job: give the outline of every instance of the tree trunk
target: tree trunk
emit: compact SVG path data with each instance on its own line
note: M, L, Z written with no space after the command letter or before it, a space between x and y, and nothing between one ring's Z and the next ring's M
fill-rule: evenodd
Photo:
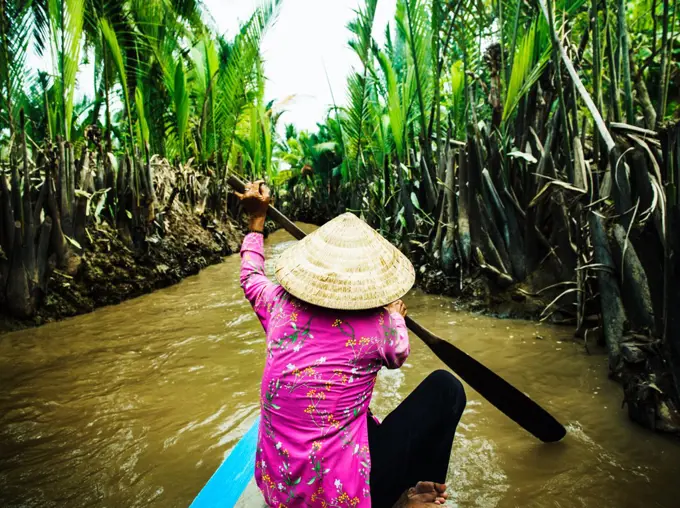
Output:
M465 149L460 149L459 154L458 185L459 193L458 222L458 232L459 232L461 252L465 263L469 263L472 250L470 226L469 221L469 199L468 176L468 162Z
M637 98L641 105L645 122L645 126L649 129L656 130L656 125L657 113L651 101L643 74L639 73L632 54L631 54L630 58L631 72L635 78L634 82Z
M33 314L35 310L34 302L32 301L30 283L24 261L24 249L15 247L20 246L22 241L22 230L20 221L16 221L14 228L14 242L15 248L12 253L7 283L6 296L7 305L11 315L23 319L30 318Z
M513 275L519 281L523 281L527 275L524 242L524 236L517 216L518 214L514 204L506 188L503 195L500 198L505 205L505 209L510 233L510 242L507 246L511 261Z
M154 176L152 167L150 162L150 158L149 154L148 147L145 147L146 163L145 165L146 179L148 187L147 191L150 202L150 213L149 222L153 221L155 217L156 211L158 206L156 193L155 188Z
M609 159L612 178L612 195L617 214L620 216L619 221L627 230L633 217L633 209L630 184L628 175L630 171L625 157L618 147L611 151Z
M572 238L570 219L571 215L566 206L564 195L561 190L555 190L552 195L551 204L552 202L552 227L551 244L557 246L557 250L561 263L560 277L564 280L574 280L575 271L577 264L577 254L575 244Z
M384 162L383 167L384 187L383 206L387 206L388 201L391 196L391 181L390 160L389 156L386 156ZM331 180L329 178L329 183Z
M482 192L481 178L482 166L482 157L479 145L480 140L476 136L476 132L468 133L468 147L467 186L468 208L468 218L470 231L471 247L480 247L486 258L490 255L487 249L487 242L482 223L482 213L478 205L477 194Z
M437 196L434 183L433 183L430 172L425 159L422 155L420 159L420 164L421 172L423 179L423 184L425 188L425 193L427 201L424 206L424 210L430 213L435 209L437 201Z
M559 107L551 119L545 146L541 150L541 155L536 172L538 176L527 178L527 188L525 192L530 202L536 192L541 182L540 175L545 174L545 169L554 147L555 140L558 135L560 122L559 118L562 112ZM525 237L526 265L527 272L530 273L534 271L539 261L538 240L536 234L538 223L538 208L529 206L527 210Z
M39 242L36 261L38 272L37 282L44 295L47 291L47 281L49 274L49 249L51 241L51 233L53 224L52 219L48 216L41 225Z
M611 244L615 262L621 277L621 286L623 301L627 315L636 330L649 330L653 335L655 328L654 311L647 276L633 245L627 237L626 230L617 223L613 228L612 240Z
M14 238L14 219L11 200L12 202L11 194L4 174L0 170L0 220L2 223L0 226L0 245L9 258L12 249Z
M10 150L10 179L12 202L12 207L14 215L13 221L20 221L23 225L23 217L22 219L23 209L21 195L20 176L18 170L18 165L14 156L14 151ZM13 233L14 228L12 228Z
M455 239L455 211L456 207L455 186L455 176L454 159L451 155L447 161L445 187L444 191L445 197L445 211L444 215L446 224L446 232L443 243L442 254L442 266L446 274L451 275L455 272L455 251L454 247Z
M48 171L46 171L40 191L37 200L33 209L33 221L35 225L40 224L41 220L42 212L46 202L48 186L48 182L51 178Z
M477 194L477 204L480 215L482 231L480 242L483 246L482 251L487 259L492 260L499 270L505 274L509 274L511 265L510 260L501 235L491 217L481 194Z
M70 255L69 248L62 229L60 212L58 208L53 183L48 178L47 184L49 185L47 195L47 207L52 220L51 240L52 248L56 255L58 267L63 269L67 267Z
M413 207L403 174L403 170L398 155L396 159L398 177L400 189L400 194L402 202L402 206L404 207L404 216L406 224L406 228L408 232L412 232L416 229L416 224L413 209Z
M59 172L57 186L57 191L59 198L59 206L61 217L61 228L64 234L70 237L73 237L74 226L72 217L70 195L71 197L70 186L71 179L70 175L71 167L68 159L69 155L69 151L64 141L59 141Z
M446 208L445 204L446 200L446 194L445 189L441 189L438 201L438 205L435 214L437 221L435 229L435 234L432 240L432 253L439 253L439 259L442 259L442 245L446 220Z
M580 189L587 191L589 190L589 183L587 174L587 170L581 138L577 136L573 140L574 164L574 185Z
M612 377L618 377L621 369L621 361L620 346L626 320L625 313L616 276L615 266L611 253L601 217L591 211L589 218L595 261L599 265L597 272L604 337L609 353L609 370Z
M22 200L23 202L23 248L23 259L30 287L37 283L37 272L35 264L35 230L33 218L34 217L31 199L31 192L27 145L26 143L24 114L22 109L21 113L22 143L24 189Z

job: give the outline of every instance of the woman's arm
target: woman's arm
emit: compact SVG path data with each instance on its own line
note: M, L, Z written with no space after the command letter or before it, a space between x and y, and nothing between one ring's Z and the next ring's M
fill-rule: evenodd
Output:
M241 263L240 282L246 297L253 307L265 330L267 330L268 316L268 304L277 286L268 279L265 273L264 240L263 234L266 215L270 200L269 190L262 181L246 184L246 192L242 194L236 193L249 216L249 227L250 233L245 237L241 249Z

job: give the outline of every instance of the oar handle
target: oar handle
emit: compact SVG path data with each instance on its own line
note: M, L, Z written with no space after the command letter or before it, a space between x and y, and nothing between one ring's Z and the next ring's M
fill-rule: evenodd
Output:
M409 316L407 315L405 318L405 323L410 330L420 338L423 342L429 346L431 346L436 342L441 339L425 328Z

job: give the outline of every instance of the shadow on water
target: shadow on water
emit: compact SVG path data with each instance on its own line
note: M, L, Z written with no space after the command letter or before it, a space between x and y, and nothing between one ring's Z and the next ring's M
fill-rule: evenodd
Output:
M256 416L264 345L261 327L244 299L238 281L239 258L234 256L171 288L67 321L0 336L0 507L110 506L123 507L186 507ZM413 292L405 299L411 313L435 332L452 341L528 393L568 425L569 434L561 444L542 445L468 389L469 402L455 441L450 471L453 507L678 507L680 443L635 427L621 408L622 390L606 378L606 357L588 354L570 339L570 330L531 322L505 321L454 311L449 299ZM376 414L384 416L431 371L444 366L416 339L412 339L412 355L402 370L381 372L372 406ZM267 241L270 257L284 249L291 238L281 231Z

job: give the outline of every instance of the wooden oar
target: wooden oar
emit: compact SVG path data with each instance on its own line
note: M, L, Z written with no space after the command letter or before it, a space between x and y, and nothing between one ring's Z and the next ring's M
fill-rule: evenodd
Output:
M407 315L406 320L407 327L424 342L442 362L455 372L473 388L498 409L543 442L555 442L561 440L566 434L565 428L548 412L526 395L489 369L452 344L435 335ZM268 214L270 218L294 237L299 240L305 237L305 233L273 206L269 206ZM245 185L236 175L229 175L228 184L238 192L245 193Z

